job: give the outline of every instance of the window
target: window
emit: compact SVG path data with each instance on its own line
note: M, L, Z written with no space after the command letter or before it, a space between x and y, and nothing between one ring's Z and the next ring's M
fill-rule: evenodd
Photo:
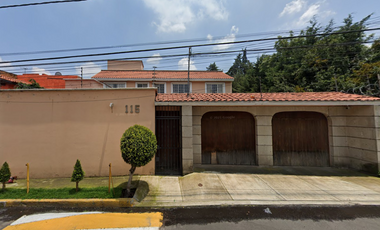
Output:
M223 93L225 92L224 89L225 88L224 83L207 83L206 86L206 93Z
M173 93L189 93L189 86L186 82L186 84L177 84L179 83L175 84L175 82L172 86L172 89Z
M165 83L153 83L153 86L157 88L157 93L165 93Z
M108 82L110 83L104 82L106 85L106 87L117 88L126 88L126 83L124 82Z
M149 87L149 83L136 83L136 87L139 88L148 88Z

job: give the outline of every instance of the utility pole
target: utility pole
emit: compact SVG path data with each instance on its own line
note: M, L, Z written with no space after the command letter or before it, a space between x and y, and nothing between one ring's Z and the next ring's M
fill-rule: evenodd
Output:
M81 89L83 86L83 67L81 67Z
M155 66L153 66L154 72L153 70L152 83L153 85L152 86L157 88L156 83L155 84L156 80L156 72L155 71L157 67Z
M156 72L155 71L157 67L155 66L153 66L154 70L153 74L153 78L152 76L153 80L151 81L155 81L156 77Z
M259 75L259 84L260 96L260 100L262 100L262 94L261 81L261 75Z
M191 51L191 47L189 47L188 62L188 85L187 83L188 87L188 91L187 96L189 96L190 90L190 61Z

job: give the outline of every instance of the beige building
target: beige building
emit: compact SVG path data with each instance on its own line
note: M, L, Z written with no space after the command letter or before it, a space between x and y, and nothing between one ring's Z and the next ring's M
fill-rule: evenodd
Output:
M13 175L23 178L26 173L25 163L30 163L31 176L36 178L51 177L70 177L76 160L80 159L87 176L108 176L108 165L112 162L114 175L127 175L129 167L122 159L119 147L122 134L126 129L135 124L143 125L154 131L157 137L159 147L154 160L147 165L137 169L136 174L158 174L162 175L185 174L192 172L197 167L216 167L220 165L229 165L233 167L280 166L339 167L348 167L377 173L380 160L380 98L332 92L328 93L269 93L235 94L231 93L217 94L200 93L196 94L157 94L157 88L127 88L123 89L102 89L8 90L0 90L0 160L9 162Z
M189 71L181 71L159 70L143 70L144 67L142 61L108 61L108 70L103 70L91 78L104 84L104 87L115 88L143 88L156 87L158 93L232 93L232 86L233 78L229 76L221 71Z
M113 175L128 175L129 166L122 159L120 149L120 139L124 131L134 124L139 124L145 126L154 131L155 127L155 89L98 89L76 90L55 89L55 90L44 89L42 90L8 90L0 91L0 155L1 165L5 160L9 163L12 174L21 178L26 176L26 169L25 164L29 162L31 177L37 178L52 177L70 177L76 160L79 159L87 176L108 176L108 166L111 162ZM154 160L146 166L135 170L137 174L154 174Z
M219 94L163 95L159 94L156 98L155 108L181 106L182 141L181 170L183 174L191 172L197 167L219 165L231 165L235 167L246 166L276 166L347 167L377 173L380 161L380 98L332 92L328 93L287 93Z

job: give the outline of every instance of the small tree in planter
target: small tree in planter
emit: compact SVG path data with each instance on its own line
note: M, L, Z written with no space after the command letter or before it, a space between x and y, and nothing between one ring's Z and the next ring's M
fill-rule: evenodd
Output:
M130 196L131 184L132 180L136 167L140 167L145 165L151 161L157 150L157 142L156 137L151 130L143 126L139 125L134 125L126 130L122 136L120 144L121 149L122 157L126 163L131 165L129 178L126 189L127 191L126 197Z
M10 178L11 174L8 163L6 162L5 161L0 170L0 182L2 182L2 190L5 190L5 184Z
M83 179L85 174L82 168L80 161L77 159L76 163L74 167L74 170L72 174L71 180L72 182L76 182L76 192L78 192L79 186L78 186L80 181Z

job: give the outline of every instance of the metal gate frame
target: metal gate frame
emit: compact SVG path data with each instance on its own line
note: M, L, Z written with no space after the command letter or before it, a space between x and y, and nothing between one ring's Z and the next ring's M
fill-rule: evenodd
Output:
M156 111L155 123L156 134L158 146L157 152L155 158L155 175L182 175L182 110L181 106L156 106Z

